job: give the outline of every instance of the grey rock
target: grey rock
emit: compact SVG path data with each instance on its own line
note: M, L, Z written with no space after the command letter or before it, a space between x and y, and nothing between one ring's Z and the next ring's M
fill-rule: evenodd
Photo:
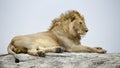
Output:
M41 57L33 56L26 54L18 54L17 56L20 60L20 62L18 63L13 62L15 61L14 57L11 55L1 55L0 58L0 68L120 68L120 53L109 53L105 54L89 53L47 53L47 56L45 57Z

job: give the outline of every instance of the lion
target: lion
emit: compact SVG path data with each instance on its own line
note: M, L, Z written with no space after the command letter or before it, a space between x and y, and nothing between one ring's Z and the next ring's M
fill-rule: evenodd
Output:
M60 15L60 17L56 18L53 20L51 25L49 29L47 30L49 31L34 33L36 34L23 35L19 36L15 36L11 41L9 45L7 51L8 49L8 53L13 55L15 58L15 62L19 62L19 60L20 59L16 58L16 54L22 53L26 53L31 55L45 57L46 53L51 52L55 53L70 52L77 52L81 53L79 52L94 53L106 53L106 50L102 49L89 47L84 45L81 45L81 41L80 43L81 37L82 35L86 35L86 34L88 31L88 29L85 22L84 16L79 13L79 12L75 10L70 10L72 11L68 11L65 13Z

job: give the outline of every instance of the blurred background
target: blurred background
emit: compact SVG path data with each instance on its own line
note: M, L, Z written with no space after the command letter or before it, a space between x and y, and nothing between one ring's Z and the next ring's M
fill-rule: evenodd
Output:
M65 13L68 10L76 10L80 12L81 14L85 16L86 24L89 29L89 31L86 35L82 40L82 44L85 45L87 45L93 47L101 47L107 50L108 50L109 53L119 53L120 51L120 28L119 30L120 22L120 0L68 0L70 1L66 0L0 0L0 54L4 54L7 53L7 47L13 37L17 35L21 35L28 34L45 31L48 30L49 27L53 19L58 17L61 13Z

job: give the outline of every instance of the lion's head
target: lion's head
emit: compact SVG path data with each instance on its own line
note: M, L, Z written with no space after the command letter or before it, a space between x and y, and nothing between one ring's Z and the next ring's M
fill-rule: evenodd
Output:
M52 31L63 32L64 34L67 33L67 36L69 34L75 37L82 35L84 35L88 32L88 28L86 26L84 16L81 15L78 11L74 10L70 11L66 12L68 13L63 14L62 13L60 17L53 20L52 22L53 22L51 27L50 27L49 31Z

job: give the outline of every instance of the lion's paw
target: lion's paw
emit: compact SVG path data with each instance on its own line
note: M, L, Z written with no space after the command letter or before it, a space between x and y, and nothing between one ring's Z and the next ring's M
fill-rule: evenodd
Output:
M64 50L61 48L56 48L56 53L62 53Z
M102 49L98 49L99 51L97 52L103 54L107 52L106 50Z
M104 49L101 47L93 47L100 50Z
M39 51L38 54L38 56L43 57L47 56L46 55L45 52L41 51Z
M93 47L98 50L98 53L103 53L101 54L108 52L101 47Z

